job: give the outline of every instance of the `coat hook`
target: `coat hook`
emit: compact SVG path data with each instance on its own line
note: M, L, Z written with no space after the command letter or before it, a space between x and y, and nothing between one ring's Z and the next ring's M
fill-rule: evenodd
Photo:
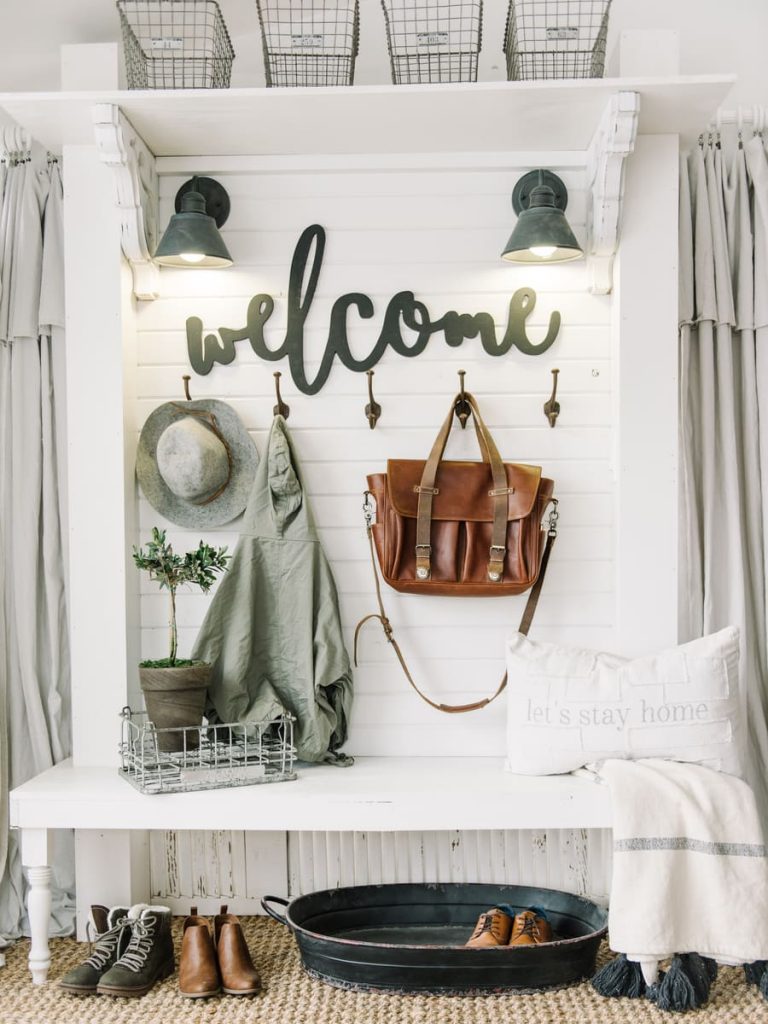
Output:
M559 369L551 369L553 380L552 392L549 400L544 403L543 409L551 427L554 428L560 412L560 404L556 399Z
M190 386L190 375L184 374L182 378L184 389L185 397L187 401L191 401Z
M285 419L289 418L290 409L288 405L283 402L280 391L280 384L281 372L277 371L273 375L275 379L275 384L277 403L273 408L273 415L280 415Z
M372 379L374 375L374 370L368 370L366 373L368 380L368 388L369 402L364 409L369 423L370 429L374 429L382 411L381 405L374 400L372 385Z
M455 412L460 422L462 429L465 429L468 420L471 413L471 410L465 396L465 386L464 382L465 374L465 370L459 370L458 374L460 378L460 392L455 404Z

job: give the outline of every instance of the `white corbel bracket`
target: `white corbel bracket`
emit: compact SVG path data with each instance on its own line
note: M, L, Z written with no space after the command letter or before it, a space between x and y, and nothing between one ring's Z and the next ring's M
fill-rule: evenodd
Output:
M588 230L587 253L591 292L597 294L609 294L613 285L613 264L619 241L622 203L624 188L624 167L627 156L633 151L637 134L640 98L636 92L618 92L611 97L592 140L588 153Z
M93 119L96 143L102 161L113 169L116 191L116 200L121 216L121 244L123 253L131 267L133 278L133 292L138 299L151 300L159 296L159 267L151 261L156 239L158 196L158 180L155 157L116 104L96 104L93 108Z

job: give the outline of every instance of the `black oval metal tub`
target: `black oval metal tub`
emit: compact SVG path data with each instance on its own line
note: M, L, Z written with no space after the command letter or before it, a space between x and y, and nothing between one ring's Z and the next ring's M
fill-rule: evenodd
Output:
M265 895L261 903L266 912L293 931L306 972L337 987L398 993L477 994L562 987L593 975L598 947L607 930L607 913L595 904L574 894L542 888L480 884L383 884L325 890L303 895L291 901ZM479 915L497 904L507 904L517 911L534 906L544 910L554 931L555 941L532 946L473 948L465 946ZM271 904L287 907L283 917Z

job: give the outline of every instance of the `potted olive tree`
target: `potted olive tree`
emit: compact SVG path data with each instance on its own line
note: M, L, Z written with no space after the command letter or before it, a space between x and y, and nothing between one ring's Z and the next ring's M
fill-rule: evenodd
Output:
M184 748L184 734L181 727L201 725L210 671L210 664L178 658L178 634L176 612L177 591L184 585L198 586L204 593L209 593L217 574L224 571L229 560L226 546L216 549L201 541L196 549L181 555L175 553L171 544L166 543L166 532L155 527L146 548L133 548L133 559L138 568L147 572L150 578L169 594L169 656L165 659L142 661L139 667L140 682L150 720L158 730L158 742L159 749L166 752L178 751ZM187 737L187 747L197 745Z

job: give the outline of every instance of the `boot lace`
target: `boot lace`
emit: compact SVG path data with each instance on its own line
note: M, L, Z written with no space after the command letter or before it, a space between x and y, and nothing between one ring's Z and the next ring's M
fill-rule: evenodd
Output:
M102 970L115 953L124 927L128 924L128 917L123 917L116 922L112 928L98 936L95 948L85 963L97 970Z
M524 918L524 922L519 934L522 935L526 935L538 941L539 935L538 923L533 914L526 914Z
M131 939L128 946L118 962L120 966L137 973L142 969L151 951L156 919L152 917L145 917L134 922Z
M481 915L471 938L475 939L489 931L496 939L498 937L494 929L499 915L493 912L488 912Z
M472 935L472 938L476 938L486 932L491 930L492 922L490 914L482 914L478 920Z

